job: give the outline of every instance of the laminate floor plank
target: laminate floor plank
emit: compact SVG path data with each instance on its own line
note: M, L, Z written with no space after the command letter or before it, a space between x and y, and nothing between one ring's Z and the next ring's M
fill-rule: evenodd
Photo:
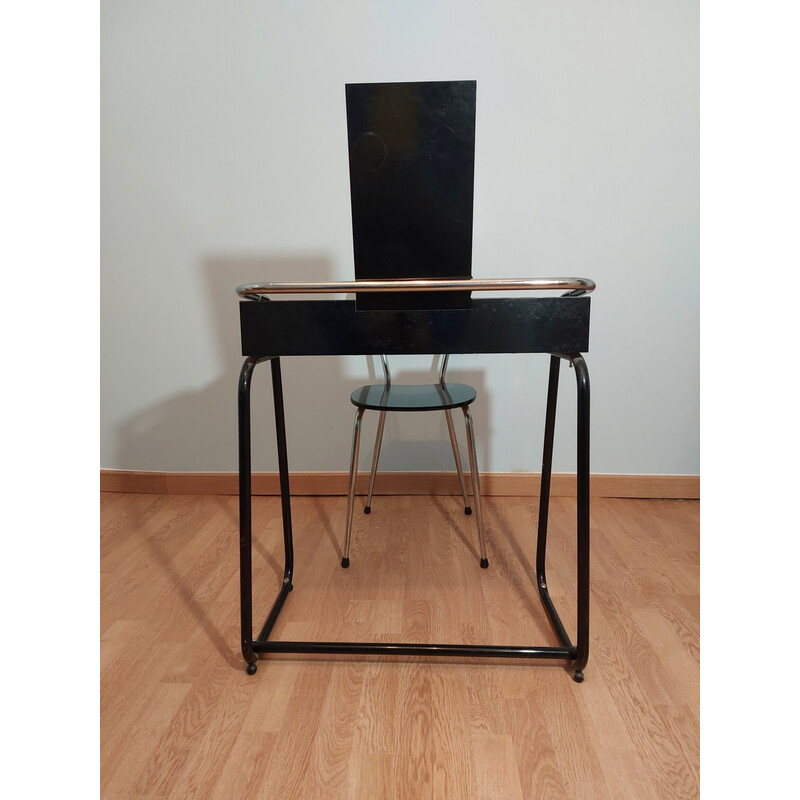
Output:
M477 798L617 798L636 800L697 798L699 787L699 501L594 499L591 512L592 554L591 648L585 683L576 685L562 663L504 659L272 655L260 660L256 676L246 676L239 643L238 502L237 497L101 494L101 753L101 795L104 800L152 798ZM360 497L356 505L349 570L341 567L346 499L342 497L293 497L294 583L272 638L299 639L515 644L558 644L538 597L535 580L538 503L529 498L487 497L483 509L490 569L480 569L475 515L465 516L458 496L375 496L369 516ZM253 586L255 635L280 589L284 565L280 498L253 497ZM557 497L551 501L547 561L548 587L570 636L576 631L575 498Z

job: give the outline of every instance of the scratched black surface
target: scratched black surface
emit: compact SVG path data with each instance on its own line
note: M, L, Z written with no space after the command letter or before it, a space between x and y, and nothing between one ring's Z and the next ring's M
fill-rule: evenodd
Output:
M240 303L242 355L252 356L477 353L583 353L588 351L590 297L572 297L474 298L470 309L357 310L354 301L338 300L244 301Z

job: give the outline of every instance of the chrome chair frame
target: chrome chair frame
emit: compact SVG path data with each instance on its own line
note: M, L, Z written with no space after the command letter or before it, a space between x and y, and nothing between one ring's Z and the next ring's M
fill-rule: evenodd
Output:
M472 491L476 514L480 552L480 567L489 568L485 544L480 487L480 481L472 420L468 403L459 405L464 415L468 446ZM344 569L350 566L349 556L351 543L355 493L357 478L361 423L365 408L358 407L355 416L350 464L345 539L341 564ZM385 424L386 415L390 409L379 411L379 419L373 454L367 499L364 510L365 514L371 514L371 505ZM464 503L465 515L472 515L472 510L468 501L464 476L450 407L443 407ZM387 394L391 386L391 375L386 355L381 353L381 360L384 373L384 387ZM439 375L439 385L446 392L446 372L449 360L449 354L443 354Z

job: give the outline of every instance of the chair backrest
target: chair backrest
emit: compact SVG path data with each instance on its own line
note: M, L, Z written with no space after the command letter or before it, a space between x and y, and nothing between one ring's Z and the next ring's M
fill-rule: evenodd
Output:
M449 354L444 354L441 361L439 373L439 382L440 386L446 386L446 372L449 360ZM384 383L387 389L391 386L391 375L386 354L381 354L380 356L384 374Z
M471 278L476 94L476 81L437 81L433 82L346 84L346 98L355 279ZM357 293L357 309L470 308L470 292Z

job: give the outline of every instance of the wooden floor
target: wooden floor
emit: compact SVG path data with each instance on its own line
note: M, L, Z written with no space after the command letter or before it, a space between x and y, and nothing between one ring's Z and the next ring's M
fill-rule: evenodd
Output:
M592 508L592 636L585 683L576 685L562 665L514 660L274 656L261 661L256 676L247 677L239 648L238 509L236 496L172 496L102 493L101 787L105 800L139 798L401 798L675 799L699 796L699 501L595 499ZM375 497L371 516L357 514L349 571L340 567L345 497L293 499L296 564L294 585L275 630L275 638L557 644L531 581L537 513L535 498L489 498L483 501L490 569L479 568L474 516L467 518L455 497ZM254 498L254 601L257 633L276 594L282 573L282 540L279 498ZM553 498L548 563L549 592L574 637L575 498Z

